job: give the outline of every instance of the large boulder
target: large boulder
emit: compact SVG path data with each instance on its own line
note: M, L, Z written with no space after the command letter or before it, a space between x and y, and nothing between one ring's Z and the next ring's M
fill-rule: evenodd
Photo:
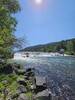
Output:
M45 77L41 77L37 76L35 77L36 79L36 86L35 93L41 92L42 91L46 89L47 89L47 85Z
M20 95L17 100L29 100L29 98L24 94L20 94Z

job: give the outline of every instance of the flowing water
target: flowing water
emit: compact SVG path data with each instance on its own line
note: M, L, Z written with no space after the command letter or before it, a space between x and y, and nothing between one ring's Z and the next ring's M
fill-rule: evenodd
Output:
M24 68L35 68L35 73L38 75L43 76L48 78L48 84L53 94L58 95L63 95L65 99L66 96L68 98L63 100L75 100L74 96L75 98L75 57L71 57L67 56L69 57L65 56L67 57L39 57L27 58L27 60L23 61L25 60L21 61L20 59L19 63L22 63L24 66Z

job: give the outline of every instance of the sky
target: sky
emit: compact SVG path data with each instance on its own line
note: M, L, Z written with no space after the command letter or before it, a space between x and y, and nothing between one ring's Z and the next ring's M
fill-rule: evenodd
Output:
M21 37L25 38L27 42L27 46L30 46L39 44L43 44L47 43L54 42L67 39L74 38L75 36L75 0L42 0L42 4L39 5L35 3L35 0L19 0L21 8L21 12L17 13L16 18L18 22L17 28L15 33L17 37Z

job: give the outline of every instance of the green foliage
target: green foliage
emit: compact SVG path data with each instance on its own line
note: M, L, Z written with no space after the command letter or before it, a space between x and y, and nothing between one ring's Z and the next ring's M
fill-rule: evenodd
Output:
M7 75L3 74L4 75L0 74L0 91L1 91L6 88L8 89L10 94L14 94L16 91L16 90L18 87L17 81L16 81L18 77L16 74L11 74ZM3 92L0 92L0 100L2 97L2 100L3 100L4 94L3 96ZM6 85L5 83L4 85L4 81L7 81Z
M0 0L0 55L2 55L6 58L10 57L12 50L12 48L15 44L17 40L14 34L14 31L17 29L15 29L17 22L15 18L14 16L13 18L13 14L17 13L20 9L20 8L19 4L17 0Z
M43 45L39 45L31 47L26 48L23 50L21 51L31 51L44 52L59 52L61 50L59 49L64 49L65 53L68 54L75 55L75 39L72 39L68 40L57 42L47 44Z

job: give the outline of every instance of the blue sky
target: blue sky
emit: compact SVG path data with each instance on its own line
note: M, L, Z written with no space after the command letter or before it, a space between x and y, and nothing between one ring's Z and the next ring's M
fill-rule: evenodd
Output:
M75 37L75 0L46 0L46 6L45 6L42 8L36 7L38 6L34 4L32 5L29 4L33 1L31 0L19 0L21 7L21 12L19 12L16 16L18 22L17 29L15 33L17 37L21 37L26 38L27 42L28 42L28 46L30 45L34 45L48 43L62 40L66 39L73 38ZM42 1L45 2L45 0Z

